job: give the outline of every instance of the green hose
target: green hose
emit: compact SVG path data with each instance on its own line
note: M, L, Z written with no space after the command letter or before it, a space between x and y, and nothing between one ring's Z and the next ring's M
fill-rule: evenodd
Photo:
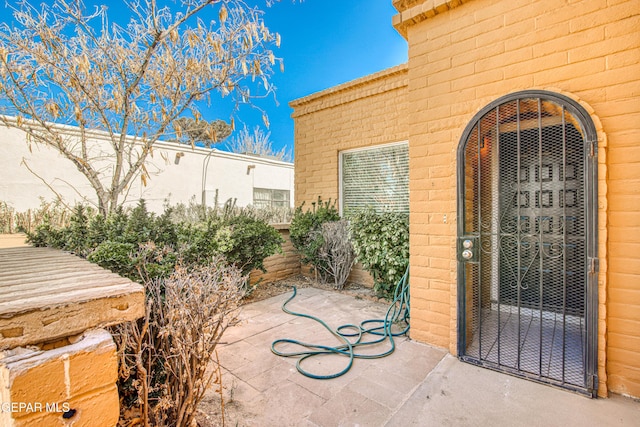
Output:
M294 299L298 290L293 286L293 294L282 304L282 311L292 315L310 319L320 324L344 344L335 347L316 344L305 343L292 339L277 339L272 344L271 349L274 354L285 357L299 357L295 367L301 374L314 379L331 379L341 376L350 370L355 358L366 359L372 359L384 357L394 352L395 348L394 337L404 335L409 331L409 269L405 273L396 286L393 300L387 311L384 319L373 319L365 320L358 325L350 324L343 325L334 330L319 318L308 314L293 312L287 308L287 304ZM345 368L338 372L327 375L319 375L311 373L302 368L302 362L312 357L326 354L336 354L348 357L348 362ZM390 345L387 351L375 354L362 354L356 352L356 348L383 342L388 339ZM279 344L293 344L303 348L299 351L283 352L276 349ZM405 325L401 332L392 332L392 326L397 323ZM379 337L369 340L363 340L368 335Z

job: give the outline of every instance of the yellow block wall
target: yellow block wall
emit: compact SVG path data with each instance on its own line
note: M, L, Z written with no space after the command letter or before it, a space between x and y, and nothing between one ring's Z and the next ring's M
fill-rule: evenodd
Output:
M408 140L407 111L407 68L404 64L335 87L292 102L295 131L295 207L305 202L307 210L320 197L324 200L338 201L339 193L339 153L343 150ZM360 264L355 264L349 277L349 281L369 286L373 286L373 280ZM303 274L312 275L308 267L302 270Z
M519 90L542 89L564 94L579 102L590 113L598 132L599 158L599 352L599 395L605 395L609 391L640 397L640 244L640 47L640 1L636 0L511 0L507 1L485 0L462 1L426 0L412 3L421 3L424 11L431 4L434 8L418 19L414 16L405 28L409 46L408 117L410 164L412 338L447 348L455 355L457 338L456 327L456 151L464 128L479 110L499 97ZM302 197L309 184L298 181L296 190ZM325 179L335 179L337 175L331 168Z
M39 351L25 348L10 350L0 355L0 394L4 407L0 414L0 425L8 427L47 426L47 427L64 426L110 427L116 425L119 418L119 401L116 383L118 376L118 364L115 344L110 334L105 330L87 331L77 342L54 349ZM63 411L73 411L74 415L67 419L63 417Z
M307 207L320 196L325 200L338 198L338 166L339 152L343 150L408 140L406 92L407 86L407 73L406 66L402 65L292 102L295 131L295 205L298 206L304 201Z
M284 242L281 247L283 253L278 253L264 259L264 266L267 271L264 273L259 270L252 271L250 275L250 283L255 284L259 282L268 283L281 280L291 276L300 274L301 268L300 256L296 251L290 239L289 224L276 224L274 226L278 231Z

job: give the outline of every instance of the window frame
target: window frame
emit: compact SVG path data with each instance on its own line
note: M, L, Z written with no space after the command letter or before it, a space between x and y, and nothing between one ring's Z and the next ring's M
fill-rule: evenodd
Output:
M347 154L368 151L372 151L397 146L406 146L408 153L409 145L408 139L394 142L378 144L360 147L338 151L338 204L340 217L344 215L344 182L343 178L344 160L344 155ZM409 175L409 156L407 156L407 178ZM407 181L407 198L409 198L409 185ZM407 214L409 210L407 209Z
M262 188L264 187L253 187L252 202L253 206L257 208L256 199L256 190L260 191L269 192L270 196L269 201L268 199L269 204L268 208L272 208L291 207L291 189ZM287 197L283 200L275 200L274 197L275 192L283 193ZM284 203L282 206L274 205L274 202ZM267 200L261 200L261 202L265 202ZM264 206L259 208L265 208Z

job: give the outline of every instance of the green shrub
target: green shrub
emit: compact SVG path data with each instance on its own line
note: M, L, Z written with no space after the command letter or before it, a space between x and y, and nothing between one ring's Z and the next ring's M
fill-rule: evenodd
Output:
M128 210L120 208L105 217L83 206L76 207L67 227L57 227L46 221L32 233L28 233L29 241L39 246L49 246L72 251L101 266L145 285L148 305L145 318L110 328L117 343L121 363L118 387L123 407L139 407L159 425L175 425L180 413L193 414L214 374L207 367L224 329L236 321L234 310L247 292L247 275L254 269L264 270L264 259L281 250L282 238L276 229L270 226L252 210L229 208L210 211L205 222L174 221L171 208L167 207L162 215L158 216L148 211L142 200L135 208Z
M276 229L261 220L255 218L248 211L239 211L236 213L222 217L212 216L205 223L184 225L180 238L180 252L185 262L199 264L215 255L223 255L229 264L233 265L240 269L245 276L253 270L258 269L264 271L264 259L280 251L284 241Z
M408 214L393 212L378 213L371 210L357 211L349 216L351 227L351 237L358 260L374 279L374 289L379 295L388 299L393 296L394 288L404 274L409 262L409 221Z
M93 242L90 240L89 229L89 218L92 213L90 209L82 205L77 205L74 209L69 225L64 230L63 235L64 243L62 249L66 250L81 256L86 257L88 253L94 246Z
M49 246L60 250L64 245L63 230L55 227L47 220L36 227L35 231L27 234L27 242L36 247L42 247Z
M88 260L123 276L138 280L135 260L138 246L132 243L106 241L99 244L87 257Z
M314 267L316 271L321 277L325 281L329 279L327 261L319 255L324 243L321 230L322 224L326 222L340 220L340 216L338 211L335 206L335 202L331 204L331 200L324 202L319 196L316 202L312 203L312 210L303 211L304 203L296 208L290 226L290 239L295 249L300 253L302 262L310 264Z
M160 216L148 211L143 200L135 208L128 210L119 208L105 217L84 206L77 205L67 227L57 228L46 221L28 236L28 241L37 246L48 246L72 252L126 277L139 281L157 277L163 277L171 273L179 257L187 265L204 265L215 255L223 255L228 263L236 266L246 275L254 269L264 270L264 259L281 250L282 238L276 230L258 217L255 211L233 207L212 211L205 223L175 222L172 208L165 206L165 212Z
M277 230L263 221L247 215L236 215L224 221L216 236L218 241L220 252L226 258L227 262L241 269L245 275L256 269L266 272L264 265L264 259L269 256L282 251L281 246L284 241Z

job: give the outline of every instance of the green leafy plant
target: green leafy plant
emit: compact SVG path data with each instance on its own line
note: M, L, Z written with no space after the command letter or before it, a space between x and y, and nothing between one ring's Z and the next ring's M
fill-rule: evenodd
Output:
M46 246L55 248L62 249L64 242L62 229L54 226L46 219L36 227L35 231L27 233L27 241L37 247L42 247Z
M67 250L81 256L86 257L92 245L92 243L89 238L89 218L92 212L90 209L82 205L77 205L74 210L69 223L63 236L64 241L63 245L63 249Z
M126 277L136 280L138 279L135 260L138 247L134 243L106 241L99 244L89 255L87 259L92 262Z
M239 268L246 275L256 268L266 273L264 259L274 254L282 251L281 246L284 241L277 230L264 222L249 215L236 215L226 220L217 235L221 246L220 253L225 256L227 262Z
M180 253L188 263L199 263L216 254L223 255L229 263L241 269L244 275L248 275L254 269L265 271L264 264L264 259L280 251L284 241L276 229L259 219L253 217L249 211L239 211L236 213L223 216L212 216L205 223L184 225L180 237Z
M305 202L295 209L290 228L290 239L295 249L300 253L302 262L312 265L319 276L325 281L330 278L329 270L326 259L319 255L324 243L324 241L321 230L322 224L331 221L336 221L340 220L340 215L334 203L329 200L323 202L320 196L316 202L312 203L312 209L304 211Z
M105 217L94 210L77 205L67 227L57 227L46 221L28 236L28 241L36 246L48 246L73 252L117 273L137 281L170 274L177 259L181 258L186 265L204 265L215 255L224 256L227 262L239 268L245 276L255 269L264 270L264 259L280 251L283 240L278 231L259 218L255 210L230 207L210 212L206 221L194 223L190 222L174 222L172 208L167 206L164 213L159 216L147 210L144 201L140 201L136 207L127 211L120 207Z
M192 425L196 407L210 383L220 383L219 371L208 369L216 345L226 327L236 321L234 311L247 291L248 274L254 269L264 270L264 259L281 250L282 238L276 229L267 224L255 211L237 208L231 204L222 209L208 212L206 221L176 222L170 206L159 216L147 210L142 200L135 208L127 210L119 208L105 216L83 206L76 207L67 227L58 227L46 220L34 233L28 233L28 240L37 246L50 246L71 251L115 272L146 285L147 311L145 319L111 328L119 348L120 370L118 385L123 411L139 412L144 425Z
M374 289L378 295L390 299L393 295L394 287L402 277L409 263L409 222L408 213L386 212L379 213L372 210L364 210L353 213L349 216L351 227L351 237L358 260L374 279Z

